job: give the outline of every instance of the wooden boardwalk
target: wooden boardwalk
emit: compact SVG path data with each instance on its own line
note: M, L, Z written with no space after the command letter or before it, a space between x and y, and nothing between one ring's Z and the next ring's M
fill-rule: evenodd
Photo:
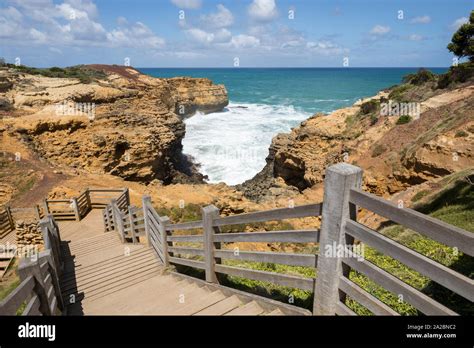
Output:
M71 221L58 222L63 245L63 254L65 258L65 270L61 278L61 285L64 301L67 306L67 315L268 315L301 314L296 312L286 311L272 301L213 285L181 275L166 272L158 262L152 249L143 244L122 244L117 232L103 232L102 211L93 209L81 222Z

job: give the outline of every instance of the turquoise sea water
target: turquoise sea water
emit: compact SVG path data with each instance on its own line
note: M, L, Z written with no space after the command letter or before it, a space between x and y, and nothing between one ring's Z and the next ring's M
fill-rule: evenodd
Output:
M279 133L288 131L313 114L319 112L328 113L336 109L352 105L358 99L374 95L380 90L401 82L403 76L417 71L417 68L233 68L223 69L201 68L139 68L141 72L156 77L174 77L178 76L205 77L216 83L225 85L229 96L229 106L222 112L205 115L197 115L186 120L186 135L183 141L183 151L201 165L201 172L209 176L209 182L225 182L229 184L238 184L252 177L263 168L272 137ZM434 73L443 73L446 68L430 68Z

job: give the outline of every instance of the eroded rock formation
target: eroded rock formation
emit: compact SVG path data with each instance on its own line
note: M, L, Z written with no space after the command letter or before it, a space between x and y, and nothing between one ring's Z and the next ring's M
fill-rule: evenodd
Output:
M86 84L75 78L53 78L22 73L12 68L0 70L0 98L14 110L3 110L4 131L21 136L35 151L55 165L75 168L93 173L109 173L129 180L147 182L158 180L165 183L176 182L201 182L202 178L181 153L185 127L182 118L198 111L206 113L220 110L228 104L227 93L223 85L215 85L208 79L181 78L161 79L144 75L130 67L94 65L87 67L88 71L100 71L99 77Z

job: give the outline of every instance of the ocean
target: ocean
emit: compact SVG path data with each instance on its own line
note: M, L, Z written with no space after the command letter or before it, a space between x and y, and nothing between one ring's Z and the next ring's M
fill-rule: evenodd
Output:
M229 98L229 106L221 112L204 115L198 114L185 120L186 134L183 140L183 152L193 158L200 166L201 173L207 175L209 183L224 182L232 186L251 178L265 166L265 160L271 140L278 133L287 132L315 113L329 113L334 110L351 105L359 99L374 95L380 90L401 82L403 76L417 71L417 68L215 68L139 68L140 71L151 76L165 78L181 76L210 78L215 84L225 84ZM437 74L445 72L446 68L429 68Z

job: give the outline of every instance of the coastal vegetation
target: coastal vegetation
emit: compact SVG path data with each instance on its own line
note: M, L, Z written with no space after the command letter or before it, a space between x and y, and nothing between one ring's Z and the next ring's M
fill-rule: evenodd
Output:
M18 72L25 73L33 75L39 75L47 77L58 78L74 78L79 79L81 83L87 84L105 78L106 74L100 70L88 68L88 67L84 65L80 65L62 68L57 67L45 68L38 68L21 65L7 64L7 66L18 71Z

